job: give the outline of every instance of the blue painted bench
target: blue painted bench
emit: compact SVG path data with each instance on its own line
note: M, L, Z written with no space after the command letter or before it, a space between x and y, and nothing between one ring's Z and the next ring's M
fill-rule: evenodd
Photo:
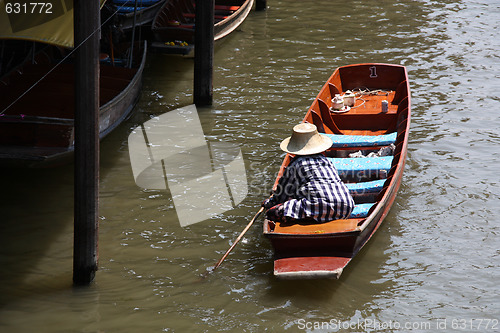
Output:
M381 135L352 135L330 134L322 134L332 139L333 143L331 147L336 148L363 147L369 147L386 146L395 143L397 136L397 132L393 132L393 133Z
M366 203L362 204L357 204L351 213L349 217L350 218L364 218L368 216L368 213L371 208L375 203Z
M328 160L332 162L337 170L341 179L356 178L354 179L373 178L385 178L390 170L393 158L393 156L386 156L382 157L351 158L328 158Z
M130 13L134 12L135 8L133 7L127 6L123 6L125 7L121 7L118 9L118 13ZM137 11L141 10L148 7L137 7Z
M354 183L347 183L345 184L352 196L353 195L358 194L373 193L377 193L381 191L386 180L385 179L382 179L378 180L364 182Z
M135 0L112 0L113 4L120 5L126 4L131 7L133 8L135 5ZM137 0L137 3L138 7L141 6L150 6L162 0Z

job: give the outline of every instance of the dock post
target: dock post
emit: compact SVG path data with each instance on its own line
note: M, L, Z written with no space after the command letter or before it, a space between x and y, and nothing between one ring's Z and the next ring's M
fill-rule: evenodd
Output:
M99 53L100 0L74 0L74 43L76 50L75 73L75 136L74 205L74 242L73 265L73 284L78 285L88 285L93 281L97 268L98 210L99 170Z
M195 0L196 7L195 12L195 50L194 73L194 103L198 106L212 105L213 95L213 71L214 49L214 16L215 0Z
M256 0L256 5L255 10L257 11L261 11L266 10L267 6L267 0Z

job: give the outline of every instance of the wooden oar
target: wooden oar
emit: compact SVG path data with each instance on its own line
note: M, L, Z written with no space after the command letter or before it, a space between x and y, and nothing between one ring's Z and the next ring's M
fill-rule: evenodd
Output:
M248 230L260 214L264 211L264 207L261 207L260 209L249 223L245 228L240 234L229 249L226 252L223 256L217 263L214 267L211 272L215 271L221 264L233 249Z

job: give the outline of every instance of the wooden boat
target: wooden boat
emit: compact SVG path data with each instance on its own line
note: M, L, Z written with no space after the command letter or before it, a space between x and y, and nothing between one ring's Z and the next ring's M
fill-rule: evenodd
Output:
M302 121L316 124L319 132L332 137L333 145L325 154L334 164L342 179L346 184L356 203L356 207L348 219L330 221L325 223L314 223L299 220L291 223L282 223L265 219L262 232L270 240L275 252L274 265L274 275L279 278L288 279L323 278L338 278L346 266L368 241L379 227L391 208L401 182L406 157L410 120L410 93L406 69L402 66L376 63L367 63L340 67L331 76L322 88ZM338 105L332 110L332 99L343 96L342 100L348 101L349 91L355 93L355 105L348 107ZM287 153L280 170L274 188L293 156Z
M168 0L157 14L152 24L152 31L154 35L154 41L151 46L166 53L181 54L187 54L193 49L194 41L194 34L195 12L194 0ZM214 35L214 41L219 40L233 32L245 19L252 8L254 0L215 0Z
M135 0L112 0L104 5L110 7L109 12L113 14L116 10L120 28L123 30L133 29L135 21L135 26L141 26L150 25L157 13L165 2L165 0L137 0L137 8L135 8Z
M0 79L0 159L0 166L47 167L69 162L74 150L74 65L70 63L63 63L54 68L53 58L45 51L36 56L36 63L23 64ZM130 68L120 63L126 63L126 59L110 58L101 60L100 73L100 94L99 128L101 140L129 116L140 95L146 55L146 43L136 43L134 60ZM118 45L115 49L116 55L120 53ZM28 89L38 82L32 89Z

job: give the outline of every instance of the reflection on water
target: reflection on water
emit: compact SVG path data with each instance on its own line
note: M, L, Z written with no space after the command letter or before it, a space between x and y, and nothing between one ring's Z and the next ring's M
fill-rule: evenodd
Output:
M133 118L103 142L101 161L100 240L100 269L91 288L71 289L72 235L72 167L49 171L4 171L0 256L0 327L7 332L138 332L300 331L300 320L315 322L376 320L382 323L397 322L403 326L384 331L408 332L404 324L428 324L412 331L436 331L440 322L448 325L445 331L451 331L452 320L498 319L500 290L495 278L499 275L498 224L498 146L500 142L498 107L500 42L496 36L500 6L492 2L412 0L373 2L314 1L315 7L294 0L270 1L267 12L252 12L240 30L222 43L215 53L214 106L197 110L206 142L224 142L241 149L248 181L248 196L232 209L200 223L180 227L170 190L137 188L130 163L127 139L132 130L153 118L192 103L192 60L156 55L149 57L142 98ZM288 135L292 124L300 122L320 87L337 66L363 62L403 63L409 71L413 110L407 166L400 192L390 213L376 235L349 266L338 281L276 281L272 276L272 250L255 225L217 271L202 280L200 276L217 262L257 210L268 193L283 157L277 144ZM332 327L314 332L350 332L369 331L355 328L337 329ZM478 326L465 331L488 331Z

